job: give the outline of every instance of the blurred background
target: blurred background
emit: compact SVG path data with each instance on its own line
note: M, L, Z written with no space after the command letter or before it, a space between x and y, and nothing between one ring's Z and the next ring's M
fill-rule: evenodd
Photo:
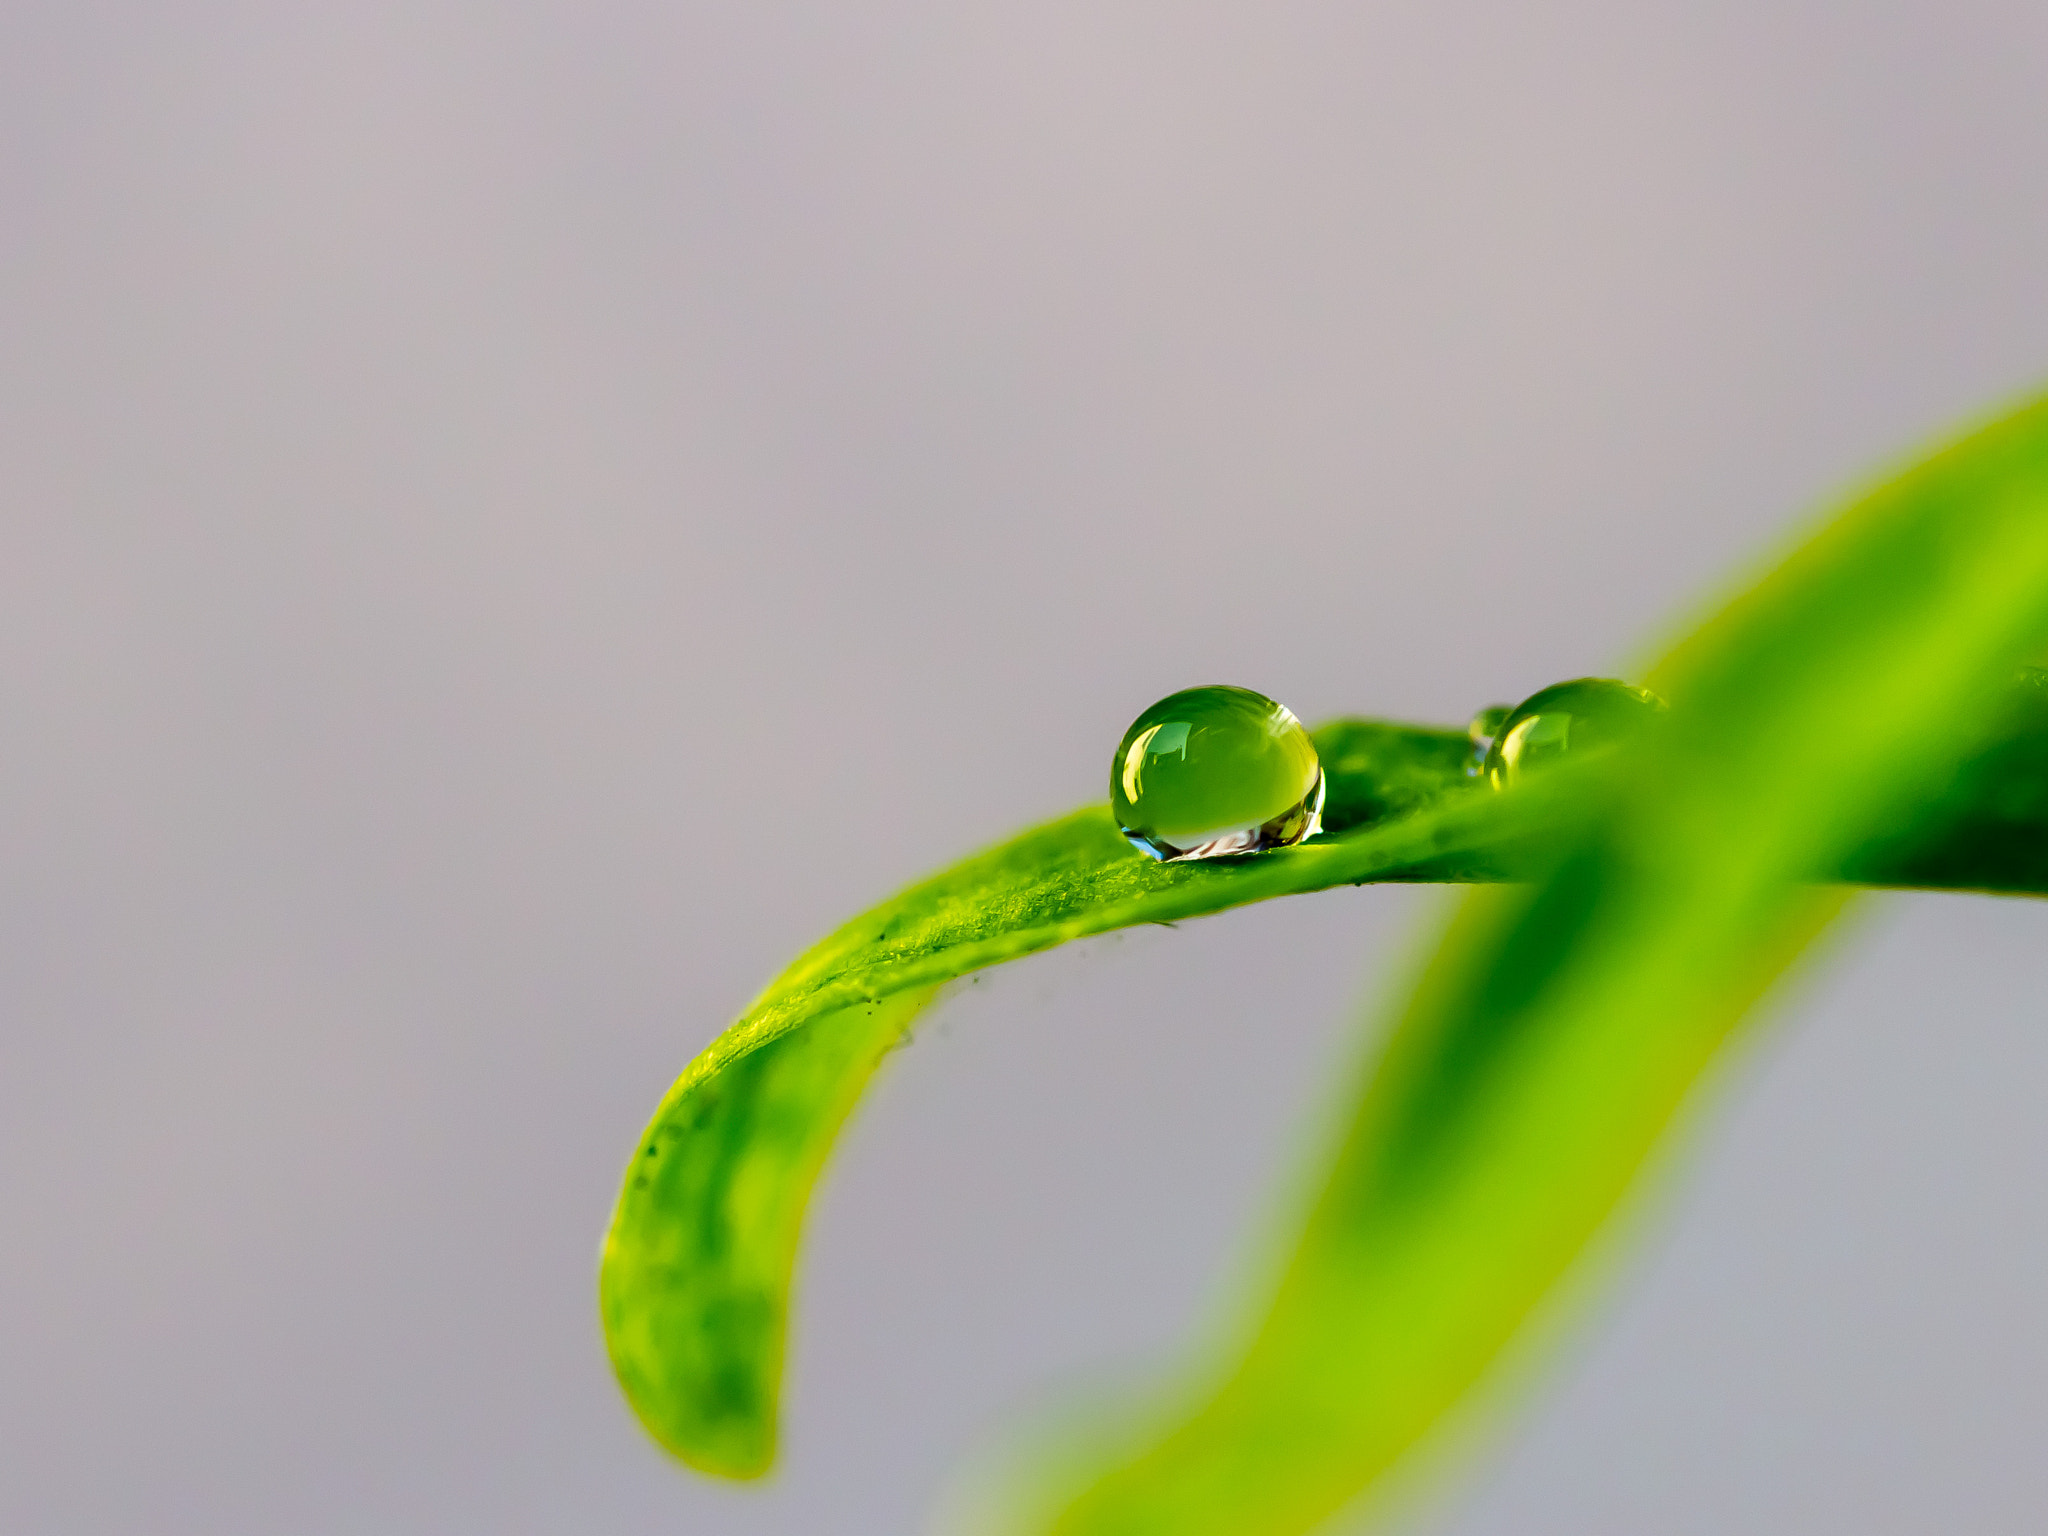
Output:
M717 1487L665 1461L613 1389L594 1317L594 1256L621 1166L670 1078L798 949L905 880L1100 794L1123 725L1160 694L1210 680L1261 688L1311 720L1350 711L1452 723L1565 676L1626 670L1846 484L2048 374L2048 17L2038 0L1284 4L726 0L133 5L16 0L0 12L0 1521L6 1536L915 1532L966 1465L1077 1391L1136 1378L1217 1313L1442 903L1439 892L1347 890L1061 951L960 987L887 1068L823 1185L802 1269L783 1469L763 1487ZM2048 1046L2033 903L1874 897L1709 1090L1621 1264L1498 1429L1414 1497L1403 1528L1436 1536L2033 1529L2048 1491Z

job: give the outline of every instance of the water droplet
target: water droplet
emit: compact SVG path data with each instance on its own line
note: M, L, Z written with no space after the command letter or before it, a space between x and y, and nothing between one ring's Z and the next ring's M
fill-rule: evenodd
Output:
M1472 754L1465 770L1466 777L1476 777L1483 771L1488 753L1494 739L1513 710L1511 705L1498 704L1485 707L1473 716L1467 727L1468 737L1472 743Z
M1297 843L1319 830L1325 783L1316 748L1300 721L1287 709L1255 691L1219 685L1185 690L1163 699L1141 714L1124 735L1111 767L1111 804L1123 834L1139 851L1160 860L1196 859L1261 851Z
M1489 741L1500 732L1501 727L1514 712L1514 705L1496 704L1485 707L1475 714L1468 725L1468 735L1476 741Z
M1570 750L1580 751L1624 740L1667 706L1650 691L1612 679L1584 678L1549 686L1524 700L1498 726L1487 752L1483 771L1495 788L1507 788L1527 769L1557 759Z

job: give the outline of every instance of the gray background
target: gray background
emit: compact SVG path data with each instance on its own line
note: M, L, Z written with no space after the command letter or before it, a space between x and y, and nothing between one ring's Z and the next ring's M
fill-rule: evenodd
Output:
M593 1253L623 1158L668 1079L789 955L901 881L1099 793L1120 728L1156 695L1203 680L1258 686L1311 718L1351 710L1447 721L1561 677L1627 667L1841 485L2048 372L2048 7L1991 3L870 3L9 4L0 29L0 1534L914 1532L960 1467L1080 1388L1130 1376L1211 1314L1326 1109L1367 1005L1395 988L1438 905L1434 892L1346 891L1059 953L964 988L891 1065L826 1181L806 1259L784 1470L763 1489L714 1488L665 1463L618 1403L594 1324ZM1960 897L1875 900L1719 1083L1606 1294L1479 1453L1417 1498L1408 1526L1447 1533L2033 1531L2048 1490L2048 1129L2038 907Z

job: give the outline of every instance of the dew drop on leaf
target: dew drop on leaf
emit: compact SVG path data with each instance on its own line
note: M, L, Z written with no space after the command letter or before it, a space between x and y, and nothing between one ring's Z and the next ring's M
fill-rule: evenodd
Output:
M1485 707L1473 716L1467 727L1467 735L1472 744L1472 754L1465 770L1466 777L1475 777L1483 772L1489 751L1502 726L1513 712L1513 706L1498 704Z
M1500 732L1502 725L1514 712L1514 706L1497 704L1483 708L1474 715L1467 728L1468 734L1474 741L1489 741Z
M1487 752L1483 771L1496 790L1513 784L1524 771L1558 759L1568 751L1581 751L1622 742L1667 706L1651 691L1612 679L1584 678L1552 685L1528 697L1499 722Z
M1294 844L1319 831L1325 781L1315 745L1295 714L1251 689L1217 685L1184 690L1161 700L1142 713L1123 736L1111 768L1111 803L1120 828L1134 847L1156 860L1188 860L1257 852Z

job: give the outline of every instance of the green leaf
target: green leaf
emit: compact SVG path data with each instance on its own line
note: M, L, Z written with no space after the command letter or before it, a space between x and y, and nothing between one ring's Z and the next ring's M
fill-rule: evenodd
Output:
M1328 780L1323 840L1249 860L1160 865L1132 853L1101 806L1043 825L912 888L838 930L798 960L686 1070L659 1107L629 1171L605 1242L600 1297L608 1345L629 1400L658 1440L695 1467L736 1477L756 1476L771 1464L792 1267L808 1193L839 1126L865 1081L939 983L1067 940L1139 923L1172 922L1280 895L1373 880L1487 881L1530 876L1552 867L1583 813L1587 792L1562 773L1497 796L1470 778L1471 746L1464 732L1341 720L1315 733ZM2036 768L2048 755L2048 718L2026 717L2011 725L2016 738L1926 797L1892 832L1848 856L1854 878L1875 882L2048 890L2048 797Z
M620 1202L621 1221L607 1242L600 1289L606 1333L618 1377L651 1432L695 1466L734 1477L758 1475L772 1461L776 1390L781 1369L791 1271L803 1207L836 1131L875 1066L931 995L925 988L823 1011L802 1035L786 1035L687 1075L644 1138Z
M1678 649L1651 680L1673 709L1629 758L1583 780L1575 829L1540 882L1470 895L1371 1073L1300 1243L1245 1350L1170 1430L1096 1480L1050 1526L1064 1536L1272 1536L1308 1530L1352 1500L1477 1381L1616 1205L1699 1075L1755 998L1832 914L1841 899L1808 883L1815 870L1839 868L1954 778L1998 708L1996 682L2048 640L2048 407L2038 406L1979 433L1870 496Z
M1473 750L1466 734L1349 720L1317 733L1328 782L1325 814L1332 836L1250 860L1160 864L1134 854L1103 807L1090 807L1026 833L907 891L837 931L797 961L688 1067L660 1105L632 1163L604 1246L599 1293L608 1346L627 1397L657 1440L695 1467L738 1478L759 1475L772 1461L790 1276L806 1197L837 1129L874 1067L940 982L1085 935L1143 923L1167 923L1279 895L1368 880L1496 878L1526 854L1507 829L1538 806L1485 793L1467 773Z

